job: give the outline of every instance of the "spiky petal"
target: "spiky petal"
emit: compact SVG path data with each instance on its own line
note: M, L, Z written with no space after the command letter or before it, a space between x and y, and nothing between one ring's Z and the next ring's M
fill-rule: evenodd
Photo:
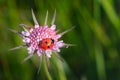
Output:
M48 25L47 24L48 16L48 10L46 13L45 23L44 21L44 26Z
M56 16L56 11L55 9L54 13L51 23L51 25L54 25L55 20Z
M65 32L60 33L62 36L68 32L74 29L76 27L73 27L69 29L64 31Z
M39 25L35 16L33 11L32 9L32 14L33 20L35 24L35 25Z

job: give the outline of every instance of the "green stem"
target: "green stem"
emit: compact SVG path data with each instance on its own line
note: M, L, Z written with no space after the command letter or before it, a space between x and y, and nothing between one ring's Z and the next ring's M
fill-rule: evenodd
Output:
M54 55L53 56L53 59L55 63L58 73L59 77L59 80L67 80L66 77L63 65L62 61L58 59L59 58ZM57 54L58 54L58 53L57 52Z
M46 57L47 56L43 55L43 68L48 79L48 80L52 80L52 78L48 70L47 64L46 61Z

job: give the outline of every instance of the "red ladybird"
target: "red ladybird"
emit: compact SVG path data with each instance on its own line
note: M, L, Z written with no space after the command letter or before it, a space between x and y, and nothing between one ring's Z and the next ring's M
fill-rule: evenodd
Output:
M39 47L45 50L50 49L52 48L54 44L54 40L51 38L46 38L44 39L40 42Z

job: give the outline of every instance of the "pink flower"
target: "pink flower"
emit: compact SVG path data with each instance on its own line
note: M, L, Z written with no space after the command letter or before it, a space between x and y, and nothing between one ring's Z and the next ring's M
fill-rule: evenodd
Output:
M61 33L57 34L56 25L54 23L56 14L56 10L54 13L53 17L50 28L47 24L48 12L47 12L44 25L43 26L39 25L33 12L32 10L32 14L34 22L35 23L34 28L30 28L28 29L24 28L27 26L23 24L22 25L24 29L24 31L20 32L20 33L14 30L10 30L20 35L21 37L22 35L23 41L25 44L25 45L10 49L12 50L24 47L27 47L28 52L29 56L23 60L26 61L28 59L36 52L38 56L42 56L40 55L45 54L47 58L50 58L52 54L52 52L60 52L60 48L65 47L67 47L71 45L69 44L64 43L64 41L63 40L59 40L59 38L61 38L64 34L73 29L73 27Z

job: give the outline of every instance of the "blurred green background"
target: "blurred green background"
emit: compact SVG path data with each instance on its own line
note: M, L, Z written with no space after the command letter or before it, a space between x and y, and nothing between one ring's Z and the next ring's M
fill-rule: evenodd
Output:
M60 1L56 0L0 0L0 80L120 80L120 0L62 0ZM20 22L26 24L30 26L33 26L33 22L31 13L31 9L32 7L34 11L38 21L42 26L44 24L45 16L47 10L49 11L49 15L48 24L49 26L53 15L55 9L56 9L57 15L55 23L60 31L61 32L73 26L76 26L76 28L62 37L61 39L62 39L67 43L72 43L77 45L77 46L66 48L61 49L61 52L59 53L65 61L66 62L62 62L53 55L51 59L50 60L50 69L48 72L46 65L43 63L45 62L43 59L42 67L39 74L37 76L37 72L39 64L39 58L35 55L30 59L22 64L21 65L21 61L27 56L27 50L25 49L21 49L13 51L8 51L10 48L21 45L23 44L22 39L17 35L9 31L8 29L14 29L19 31L23 31L22 30L19 26Z

